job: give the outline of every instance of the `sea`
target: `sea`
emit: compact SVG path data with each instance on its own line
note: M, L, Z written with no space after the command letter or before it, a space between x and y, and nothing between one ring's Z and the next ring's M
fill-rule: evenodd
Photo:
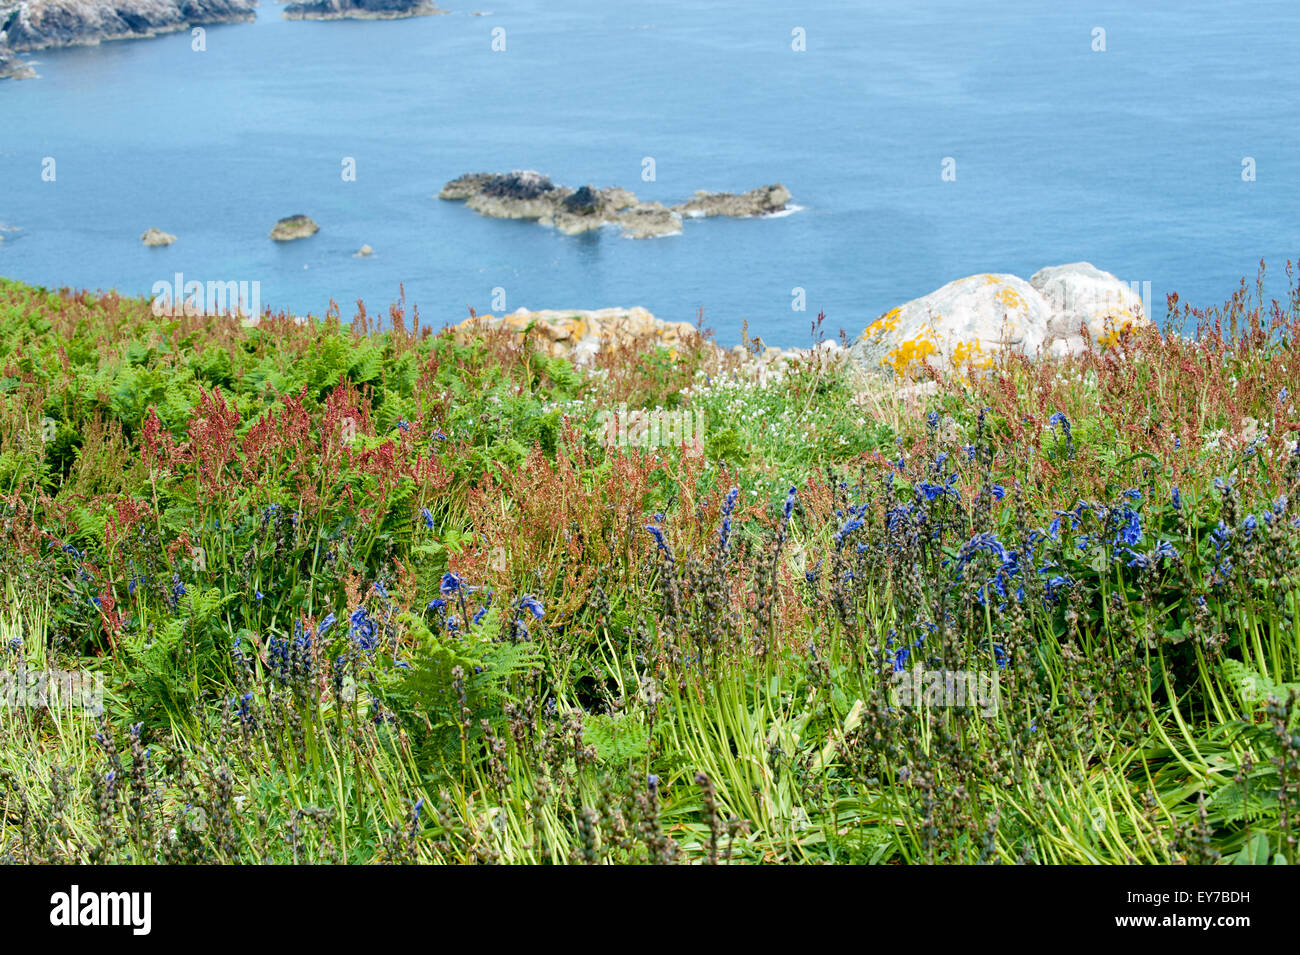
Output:
M1162 320L1169 292L1198 307L1220 304L1267 262L1266 296L1285 294L1284 264L1300 254L1300 3L1189 0L988 2L965 0L747 0L476 0L445 15L390 21L285 21L275 0L262 0L256 22L32 54L40 78L0 84L0 275L34 284L145 295L182 281L251 283L263 308L320 316L334 301L347 321L362 300L373 317L400 300L428 326L455 323L476 312L644 306L663 320L704 322L724 345L738 343L743 330L785 348L861 330L883 311L974 272L1032 273L1041 267L1086 260L1142 290ZM530 222L488 219L436 196L443 183L465 172L537 169L564 185L625 186L647 201L682 202L698 190L739 192L778 181L794 196L786 213L763 218L687 220L680 235L632 241L613 228L571 237ZM306 213L321 226L314 237L281 245L267 236L278 218ZM139 238L151 226L179 236L169 248L146 248Z

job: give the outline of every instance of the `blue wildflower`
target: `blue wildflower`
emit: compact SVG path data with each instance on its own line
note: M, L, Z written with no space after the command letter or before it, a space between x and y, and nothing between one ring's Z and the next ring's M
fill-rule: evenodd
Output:
M739 496L739 488L732 488L725 499L722 509L722 524L719 534L719 543L720 551L725 552L728 548L732 525L732 515Z
M791 516L794 505L797 492L797 488L791 487L788 492L786 500L783 509L783 520L788 522Z
M1130 507L1125 506L1121 516L1122 523L1117 532L1115 540L1116 545L1122 545L1129 548L1135 547L1141 542L1143 534L1141 526L1140 515Z
M661 529L653 525L646 525L645 528L655 539L658 550L670 561L673 559Z

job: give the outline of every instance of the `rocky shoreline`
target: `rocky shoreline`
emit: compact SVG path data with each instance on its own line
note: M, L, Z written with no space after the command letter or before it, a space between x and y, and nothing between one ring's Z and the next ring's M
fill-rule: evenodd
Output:
M296 2L286 5L282 13L283 19L294 20L387 19L398 19L422 16L447 14L451 12L440 8L431 0L311 0L311 2Z
M195 26L256 20L256 0L0 0L0 78L24 79L37 76L33 67L19 56L23 53L63 47L92 45L111 40L146 38L186 30ZM281 14L288 20L394 19L449 13L431 0L312 0L287 4Z
M35 75L29 64L22 61L16 54L50 48L97 44L103 41L147 37L184 30L197 25L250 21L255 19L256 0L0 0L0 77L21 78Z
M792 196L780 183L758 188L742 194L698 192L691 199L670 207L658 202L641 202L631 191L618 187L597 188L589 184L575 189L556 184L548 177L533 170L518 170L504 174L468 173L446 183L437 197L445 200L465 202L467 207L486 217L532 220L571 235L615 225L629 238L651 238L681 233L683 219L722 216L741 218L755 217L785 211Z

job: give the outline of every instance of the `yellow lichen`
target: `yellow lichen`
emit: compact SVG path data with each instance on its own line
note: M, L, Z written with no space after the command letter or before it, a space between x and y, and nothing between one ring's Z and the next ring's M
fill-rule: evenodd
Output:
M1015 289L1008 285L1004 285L996 294L996 300L1008 309L1023 308L1025 305L1024 299Z
M901 306L893 308L867 327L863 334L864 338L873 339L878 338L886 332L896 330L901 317Z
M937 353L938 349L932 341L925 337L917 337L903 342L888 353L880 363L891 366L897 376L903 376L909 373L913 366L923 361L927 356Z
M991 367L993 360L993 354L985 351L978 339L968 342L957 343L952 352L951 361L954 366L963 367L969 365L979 369Z

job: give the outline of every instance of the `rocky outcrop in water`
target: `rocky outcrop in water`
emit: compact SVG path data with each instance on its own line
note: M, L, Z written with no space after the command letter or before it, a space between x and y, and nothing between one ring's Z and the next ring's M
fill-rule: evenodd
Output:
M141 236L141 240L144 245L148 247L163 247L168 246L175 242L177 237L156 228L151 227Z
M15 79L31 78L36 76L34 69L27 63L16 56L5 52L3 45L0 45L0 79L10 78Z
M105 40L146 37L187 29L196 25L254 20L256 0L0 0L0 76L31 75L29 67L13 55L19 52L78 45L93 45Z
M286 5L282 15L288 20L394 19L450 13L429 0L310 0L310 2L297 2Z
M283 218L277 221L270 233L270 238L276 241L284 242L296 240L308 237L319 231L319 226L308 216L299 214Z
M599 189L589 184L575 190L554 183L550 178L530 169L501 174L469 173L448 182L439 193L441 199L466 202L467 207L487 217L530 219L568 234L577 234L610 225L619 227L630 238L647 238L681 233L683 217L698 218L718 215L744 217L763 215L785 210L791 194L779 183L742 194L697 192L694 198L671 208L658 202L640 202L632 192L616 187Z
M778 184L752 190L743 194L697 192L694 198L672 208L684 217L708 217L720 215L732 217L747 217L774 213L785 209L791 198L790 192Z

